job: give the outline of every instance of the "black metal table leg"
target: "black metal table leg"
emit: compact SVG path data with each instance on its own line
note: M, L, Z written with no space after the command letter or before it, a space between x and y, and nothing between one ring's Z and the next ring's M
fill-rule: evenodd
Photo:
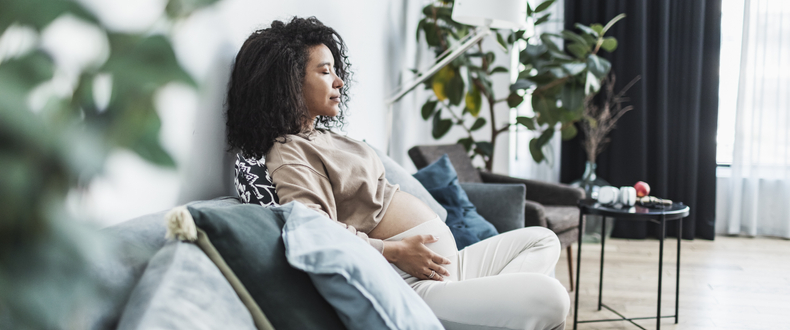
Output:
M575 293L574 310L574 320L573 329L576 330L577 328L578 316L579 294L580 274L580 270L582 246L582 238L585 226L583 219L584 213L580 211L579 216L578 242L577 257L577 265Z
M665 219L664 215L661 215L660 220L660 227L659 236L660 240L659 263L658 291L657 308L657 313L656 320L657 324L656 329L660 330L661 312L662 283L663 263L663 256L665 232Z
M676 274L676 279L675 314L675 324L679 323L678 322L679 316L679 281L680 275L679 277L680 267L680 257L682 234L682 218L677 220L678 224L677 231L677 251Z
M606 229L606 217L602 215L602 220L601 243L601 251L600 264L599 285L599 289L598 310L600 311L602 307L602 286L603 282L604 262L605 237Z

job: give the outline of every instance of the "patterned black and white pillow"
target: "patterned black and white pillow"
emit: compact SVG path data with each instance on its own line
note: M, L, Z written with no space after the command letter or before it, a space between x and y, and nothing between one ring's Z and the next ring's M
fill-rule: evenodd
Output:
M237 193L243 203L258 204L265 207L270 206L279 206L279 200L276 194L275 185L273 184L267 168L263 159L259 160L245 158L239 152L235 164L235 176L234 181Z

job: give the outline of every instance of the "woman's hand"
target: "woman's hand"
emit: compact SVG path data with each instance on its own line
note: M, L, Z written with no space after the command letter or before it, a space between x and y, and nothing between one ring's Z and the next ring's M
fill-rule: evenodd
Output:
M442 281L445 276L449 276L449 273L442 265L450 264L450 260L435 253L426 247L425 244L436 242L439 238L432 235L416 235L404 239L400 241L385 241L383 254L388 261L394 264L400 269L411 275L423 280L429 280L427 279ZM433 272L434 276L430 277Z

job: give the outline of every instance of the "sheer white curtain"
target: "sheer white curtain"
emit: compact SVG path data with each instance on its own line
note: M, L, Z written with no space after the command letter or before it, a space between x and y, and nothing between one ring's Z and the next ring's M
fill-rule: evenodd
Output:
M790 238L790 1L780 0L746 0L744 8L743 37L736 113L734 150L726 218L726 233L754 236L774 236Z

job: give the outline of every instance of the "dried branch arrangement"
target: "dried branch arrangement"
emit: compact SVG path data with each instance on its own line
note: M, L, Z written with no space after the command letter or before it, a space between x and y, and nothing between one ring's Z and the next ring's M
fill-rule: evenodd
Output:
M614 128L617 121L627 112L634 109L631 105L623 107L622 104L631 100L624 95L642 76L637 76L615 95L614 88L616 81L616 77L614 73L610 73L602 82L605 90L605 98L602 106L597 105L594 99L595 94L587 96L584 101L584 111L582 123L582 129L585 135L583 143L589 162L595 164L597 156L602 152L605 146L610 140L607 136L610 131Z

